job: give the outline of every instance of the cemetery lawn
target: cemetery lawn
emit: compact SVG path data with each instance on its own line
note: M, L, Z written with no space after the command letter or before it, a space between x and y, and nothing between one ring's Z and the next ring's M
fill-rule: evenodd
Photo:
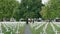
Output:
M45 33L43 31L43 29L47 23L45 23L45 24L41 26L41 27L36 30L35 30L34 26L32 29L31 27L32 34L38 34L43 33L41 34ZM47 27L45 32L48 34L56 34L55 30L54 32L53 29L50 23L48 23ZM52 23L55 28L58 32L58 34L60 34L60 27L56 26L58 25ZM37 25L36 27L38 27Z
M23 27L21 27L19 31L20 31L20 34L24 34L24 32L25 26Z
M32 32L32 34L40 34L40 32L43 32L43 27L44 27L46 23L44 24L39 28L36 30L33 28L31 28Z
M7 34L12 34L10 33L15 34L16 34L17 30L18 29L18 32L19 34L23 34L25 27L26 26L19 26L19 30L18 27L18 25L19 24L17 24L15 29L13 30L14 27L11 27L11 25L6 26L6 27L2 24L1 23L2 33ZM8 28L8 32L7 29L6 28Z
M50 24L50 22L47 27L46 32L48 34L55 34Z
M59 27L55 24L53 24L58 32L59 34L60 32L60 27Z

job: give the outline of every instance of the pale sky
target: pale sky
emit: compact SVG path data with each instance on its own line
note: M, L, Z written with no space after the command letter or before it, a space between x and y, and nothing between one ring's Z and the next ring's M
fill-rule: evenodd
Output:
M42 3L45 4L49 1L47 0L42 0Z
M21 3L21 0L16 0L20 3Z
M49 1L47 0L42 0L42 3L45 4ZM20 3L22 1L20 0L16 0Z

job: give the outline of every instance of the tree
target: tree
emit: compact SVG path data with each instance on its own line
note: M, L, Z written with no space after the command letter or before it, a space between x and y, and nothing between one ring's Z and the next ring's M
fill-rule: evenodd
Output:
M47 3L49 4L46 4L43 8L42 6L42 11L40 12L43 18L46 19L55 19L56 17L60 17L60 2L59 4L60 0L51 0Z
M15 0L0 0L0 19L3 19L5 16L5 18L9 18L10 20L11 16L12 18L14 14L16 9L18 8L19 3Z
M26 17L31 18L34 17L32 18L37 18L41 17L39 13L40 10L41 12L41 7L42 5L41 0L22 0L21 3L21 4L19 8L20 9L20 13L22 16L23 17L28 18ZM29 15L33 14L32 15L32 16Z
M21 18L18 7L15 11L14 15L13 13L13 18L17 19L16 20L16 21L20 21L18 20Z
M41 0L22 0L19 8L20 9L20 13L21 17L26 18L24 19L29 18L37 18L41 17L41 14L40 16L39 11L41 11L41 7L42 5Z

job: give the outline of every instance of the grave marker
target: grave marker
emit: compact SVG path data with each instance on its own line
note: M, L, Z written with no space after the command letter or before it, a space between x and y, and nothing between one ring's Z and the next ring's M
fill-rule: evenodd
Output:
M16 34L20 34L17 30L16 33Z
M12 32L10 33L12 34Z

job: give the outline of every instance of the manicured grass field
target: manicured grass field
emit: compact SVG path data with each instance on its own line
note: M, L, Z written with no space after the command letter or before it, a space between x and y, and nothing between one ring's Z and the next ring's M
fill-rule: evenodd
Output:
M36 26L32 27L31 29L32 33L35 34L44 34L43 28L45 27L46 23L45 24L41 26L41 27L36 30L35 29L34 27ZM46 30L45 29L46 34L56 34L56 33L53 29L53 28L49 22L48 23ZM59 27L55 24L51 22L57 31L58 31L57 34L60 34L60 27ZM38 24L37 27L39 26Z
M57 29L59 34L60 34L60 27L58 27L58 26L54 24L54 25L56 29L56 31Z
M60 27L56 25L60 25L60 24L55 24L53 22L50 22L50 23L49 22L43 23L42 21L41 23L36 23L37 24L33 23L33 24L30 24L31 30L32 31L32 34L56 34L57 33L57 34L60 34ZM2 31L2 33L4 33L4 34L24 34L25 24L22 24L22 23L1 23L0 31ZM47 24L47 23L49 23ZM42 25L43 24L43 25ZM51 24L52 24L52 25ZM32 25L32 26L31 26ZM55 30L54 29L55 29ZM57 31L57 32L56 32Z
M1 23L1 29L2 33L7 34L23 34L25 26L25 24L16 23L10 24L6 23L8 24L5 24Z
M50 24L51 23L49 23L46 30L47 34L55 34Z

